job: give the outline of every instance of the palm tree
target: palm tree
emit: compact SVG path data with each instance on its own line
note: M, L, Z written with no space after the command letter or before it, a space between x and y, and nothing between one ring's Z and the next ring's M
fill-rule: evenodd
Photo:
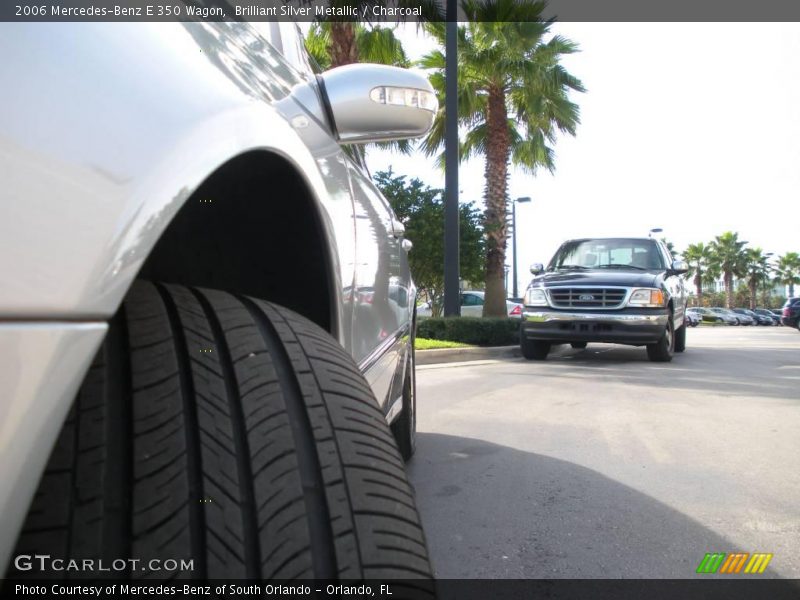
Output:
M716 238L710 243L711 257L710 263L713 269L722 274L726 292L726 308L732 308L734 292L733 287L734 277L740 277L744 275L747 267L746 254L744 248L747 242L738 240L738 233L726 232Z
M775 280L777 283L789 286L789 297L794 297L794 284L800 284L800 255L796 252L788 252L779 258L776 267L776 276Z
M396 37L392 29L381 27L371 27L362 23L341 23L324 21L313 24L306 35L305 44L309 53L323 70L363 61L367 62L406 67L410 65L401 43ZM345 29L349 30L346 35L341 32ZM342 40L337 41L340 36ZM348 26L343 28L338 26Z
M585 92L582 82L559 65L561 57L578 51L577 45L564 37L550 34L551 22L541 20L545 2L520 2L516 0L464 0L461 5L470 22L458 28L458 118L460 126L467 130L458 149L461 161L479 154L485 158L485 201L484 228L487 238L484 316L506 316L504 269L508 233L507 186L509 163L534 174L541 167L554 171L554 146L559 132L574 135L580 119L578 106L569 99L569 91ZM420 60L421 67L432 69L431 82L438 93L441 107L423 147L428 155L436 155L444 143L445 23L431 23L425 27L441 46Z
M750 309L755 310L757 302L757 291L759 285L769 280L770 269L769 260L769 256L765 255L760 248L751 248L745 250L746 272L746 279L750 294Z
M683 259L688 263L689 267L688 275L693 275L693 282L695 286L698 306L702 306L703 286L705 276L713 278L714 274L711 265L711 258L712 256L710 247L701 242L694 244L690 244L682 254Z
M327 68L332 68L360 62L378 62L382 64L396 64L379 60L372 60L365 51L363 32L373 28L367 28L360 22L340 20L332 16L330 20L317 21L317 25L322 25L326 33L325 40L325 54L328 58ZM442 8L437 0L396 0L391 6L421 9L422 14L416 18L418 22L434 20L442 20L443 16ZM328 7L332 9L356 9L359 15L366 16L368 22L370 11L373 7L387 4L381 0L329 0ZM383 28L376 28L386 32L391 30ZM321 61L319 66L324 66Z

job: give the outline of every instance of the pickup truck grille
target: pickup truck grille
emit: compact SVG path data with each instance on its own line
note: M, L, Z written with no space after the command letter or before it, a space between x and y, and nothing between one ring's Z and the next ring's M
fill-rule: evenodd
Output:
M562 308L580 308L584 309L599 308L616 308L621 306L628 291L624 288L568 288L549 288L550 301L553 307Z

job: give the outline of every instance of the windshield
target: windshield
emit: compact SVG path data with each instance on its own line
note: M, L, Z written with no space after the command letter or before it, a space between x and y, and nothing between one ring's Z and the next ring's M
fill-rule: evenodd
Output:
M555 254L548 267L549 271L573 269L619 269L642 270L662 270L666 268L655 240L631 238L633 239L620 238L618 239L575 240L564 243Z

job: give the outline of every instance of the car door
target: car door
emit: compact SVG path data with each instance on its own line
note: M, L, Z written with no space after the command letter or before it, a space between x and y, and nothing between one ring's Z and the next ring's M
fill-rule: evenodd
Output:
M468 292L466 292L461 295L461 315L464 316L481 317L483 314L483 309L484 299L480 295Z
M356 257L354 287L355 297L352 330L353 354L380 402L386 404L396 383L402 359L406 353L414 303L414 293L406 256L402 246L403 229L384 197L359 167L351 162L350 169L354 207L356 242Z
M683 321L687 298L687 294L684 279L682 275L671 274L665 278L665 284L669 293L673 300L674 312L674 317L677 328ZM673 260L672 255L664 244L659 242L658 246L667 269L671 269Z

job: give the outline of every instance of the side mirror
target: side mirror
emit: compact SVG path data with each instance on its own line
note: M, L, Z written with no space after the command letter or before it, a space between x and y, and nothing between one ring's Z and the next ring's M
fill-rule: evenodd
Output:
M688 265L685 261L679 260L674 260L671 266L671 270L675 272L680 274L688 272Z
M534 275L538 275L544 271L544 267L542 263L533 263L530 268L530 272Z
M361 63L348 65L327 71L320 76L323 92L326 97L339 141L343 143L359 143L398 140L419 137L427 133L432 124L439 105L433 89L426 76L401 68L382 65Z

